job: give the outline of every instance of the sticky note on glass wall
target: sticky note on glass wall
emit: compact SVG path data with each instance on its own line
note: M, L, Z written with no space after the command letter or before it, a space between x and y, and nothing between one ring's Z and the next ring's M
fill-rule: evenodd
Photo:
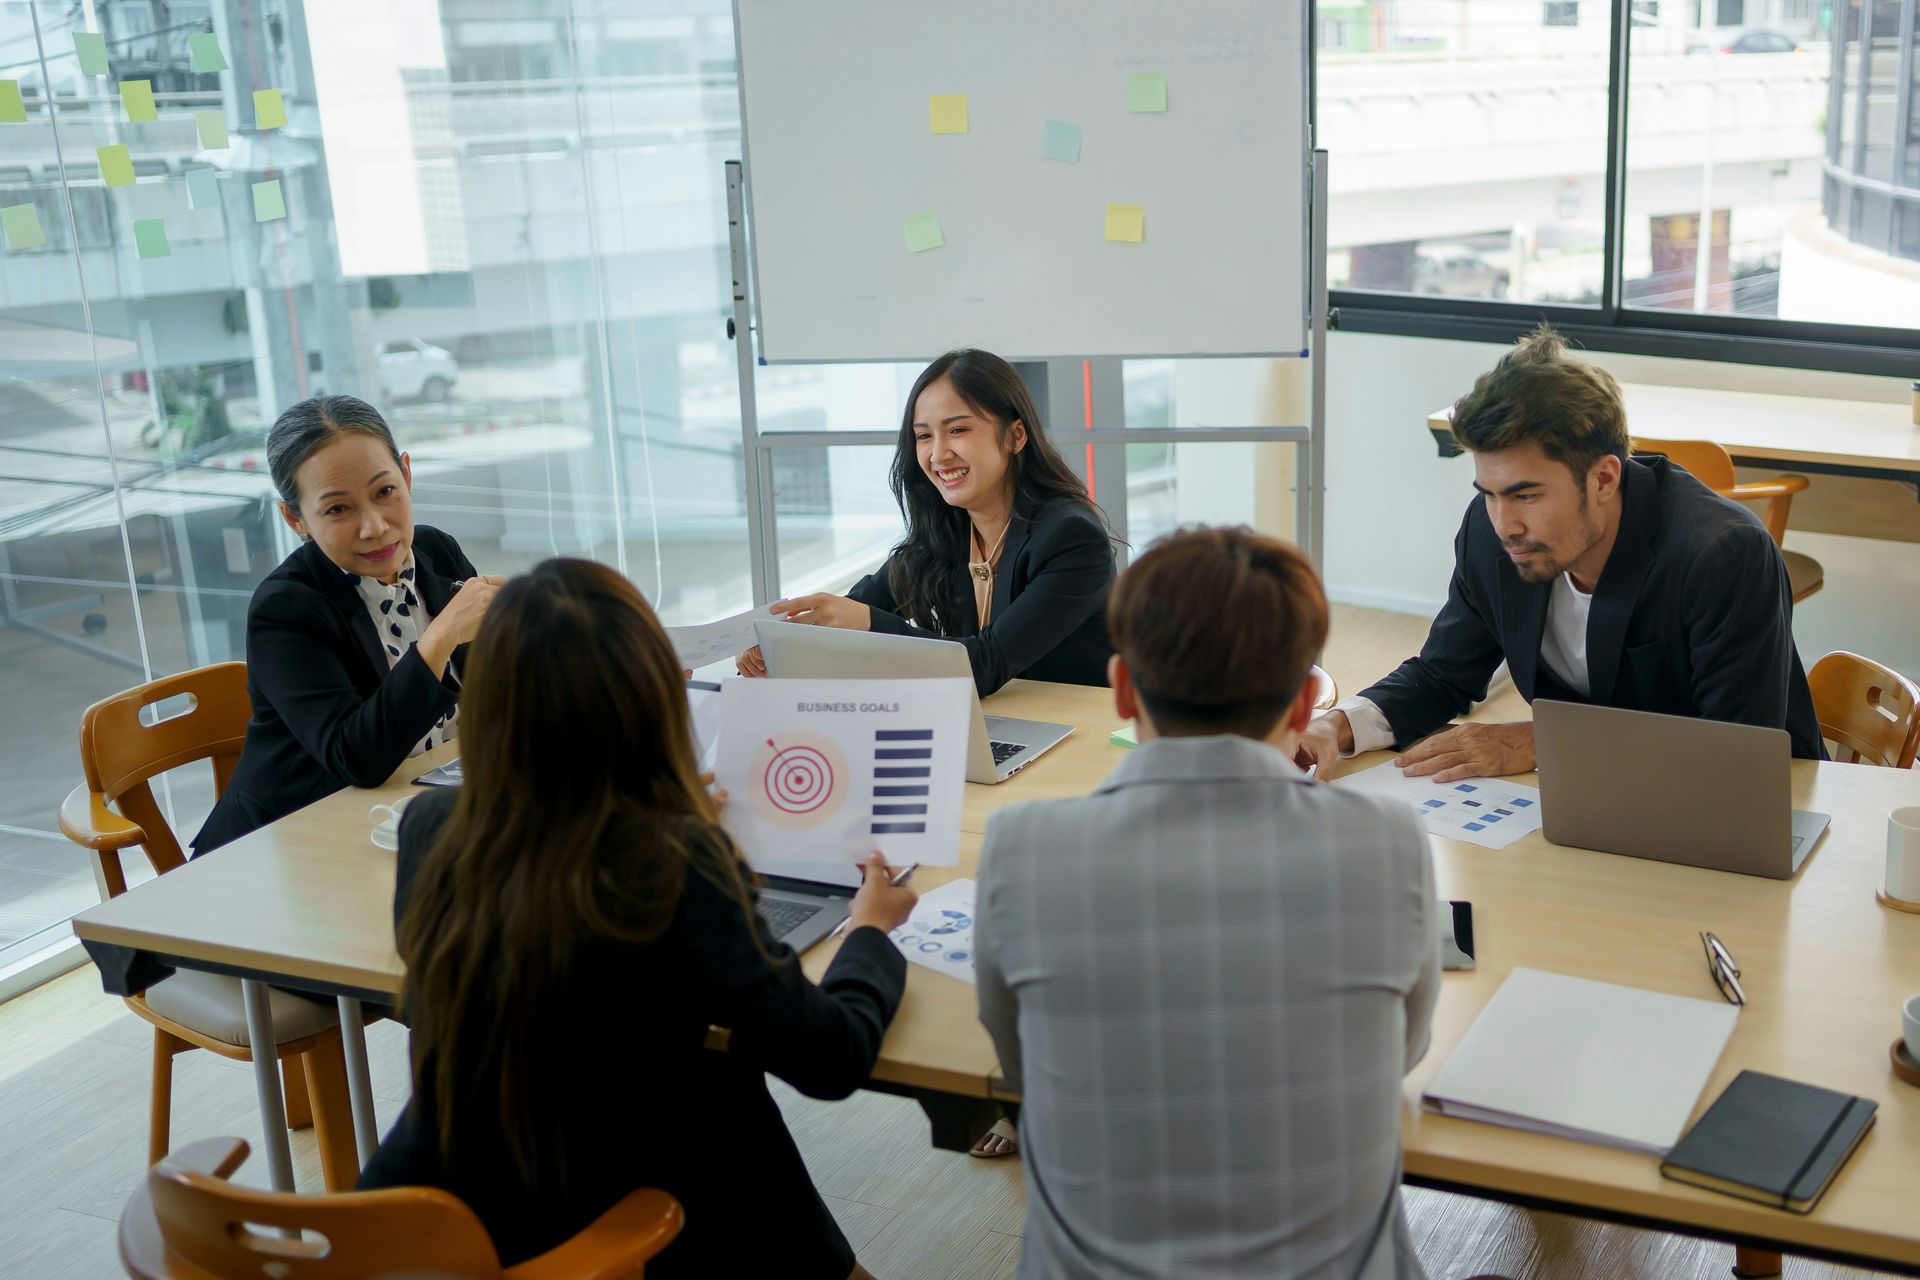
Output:
M210 33L198 33L189 38L193 70L197 73L210 73L229 69L220 46L217 35Z
M104 184L107 188L133 184L136 179L127 144L97 147L96 152Z
M969 132L968 101L966 95L932 95L929 100L930 106L930 129L933 134L965 134Z
M1042 153L1045 158L1071 163L1078 163L1081 151L1082 129L1078 124L1049 120L1044 123Z
M288 123L281 89L254 90L253 99L257 129L265 130L284 127Z
M196 124L200 145L203 150L216 150L229 148L229 136L224 114L220 111L200 111L195 113Z
M104 37L97 33L75 32L72 36L81 71L87 76L105 76L109 74L108 60Z
M902 219L902 227L909 252L918 253L942 247L946 244L936 212L929 211L908 215Z
M1113 242L1142 243L1144 236L1144 209L1142 205L1126 203L1110 203L1106 206L1105 239Z
M0 123L24 123L27 117L24 103L16 80L0 80Z
M45 243L44 231L34 204L29 203L0 208L0 230L4 231L5 242L10 250L20 250L40 246Z
M165 229L164 219L135 219L133 227L138 257L143 259L162 258L170 256L171 252Z
M216 170L212 168L194 168L186 171L185 175L188 187L190 208L201 209L217 207L220 201Z
M157 119L157 111L150 80L130 80L120 82L120 95L129 122L150 122Z
M1135 113L1159 113L1168 111L1167 87L1165 75L1161 73L1129 73L1127 80L1128 111Z
M283 219L288 215L281 181L277 179L251 184L256 222L265 222Z

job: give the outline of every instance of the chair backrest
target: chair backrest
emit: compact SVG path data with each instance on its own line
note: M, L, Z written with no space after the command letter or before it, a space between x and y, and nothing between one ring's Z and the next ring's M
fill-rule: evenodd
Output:
M212 760L216 794L224 793L237 763L251 711L244 662L227 662L159 679L101 700L85 710L81 727L81 757L88 788L106 798L122 816L139 825L147 836L142 845L157 874L167 872L185 861L180 846L153 795L148 781L159 773L204 759ZM103 854L103 882L109 897L125 890L117 854ZM185 695L191 705L179 714L152 723L142 713Z
M148 1170L144 1190L128 1208L130 1221L122 1234L123 1260L133 1274L158 1280L215 1277L225 1280L348 1280L387 1275L427 1275L453 1280L498 1280L503 1271L487 1233L472 1212L454 1196L431 1188L400 1188L319 1196L260 1191L233 1185L227 1178L247 1156L247 1144L234 1139L230 1152L208 1171L174 1154ZM157 1242L145 1233L157 1227Z
M1700 440L1674 440L1633 437L1632 448L1635 453L1653 453L1662 454L1714 491L1725 493L1735 488L1737 482L1731 456L1724 447L1712 441Z
M1836 745L1841 761L1906 769L1912 767L1920 747L1920 685L1879 662L1849 652L1837 651L1816 662L1808 677L1822 736Z

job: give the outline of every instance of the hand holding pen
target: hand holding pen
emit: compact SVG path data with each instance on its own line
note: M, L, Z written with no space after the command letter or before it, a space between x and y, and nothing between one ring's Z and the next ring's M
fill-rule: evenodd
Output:
M852 901L848 918L839 925L832 936L839 936L848 931L870 925L886 932L906 922L919 896L905 884L918 867L918 863L909 864L890 877L883 855L876 851L869 854L863 867L864 881Z

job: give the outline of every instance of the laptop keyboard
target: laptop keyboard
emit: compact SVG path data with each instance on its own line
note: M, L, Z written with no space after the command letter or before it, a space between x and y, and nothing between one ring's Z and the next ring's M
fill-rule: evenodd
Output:
M824 908L818 905L763 897L757 902L757 909L776 940L783 939L809 921Z
M994 741L990 742L995 766L1003 764L1012 757L1025 749L1023 744L1018 744Z

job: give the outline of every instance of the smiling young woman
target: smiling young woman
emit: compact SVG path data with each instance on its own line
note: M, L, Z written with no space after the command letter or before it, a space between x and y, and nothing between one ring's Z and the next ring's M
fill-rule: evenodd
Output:
M376 408L352 396L330 396L303 401L284 412L268 433L267 454L281 515L303 542L256 589L248 612L247 663L252 715L233 780L193 842L197 856L346 786L378 786L407 758L457 736L458 693L465 646L475 635L500 580L480 576L452 537L412 521L410 462Z
M1107 634L1104 603L1115 574L1106 519L1046 437L1031 395L1011 364L985 351L962 349L943 354L921 373L907 399L890 481L908 530L880 570L861 579L845 596L817 594L775 602L770 611L796 622L957 640L968 649L978 690L986 696L1016 677L1103 686L1112 646ZM765 664L756 648L741 656L737 665L744 675L765 675Z

